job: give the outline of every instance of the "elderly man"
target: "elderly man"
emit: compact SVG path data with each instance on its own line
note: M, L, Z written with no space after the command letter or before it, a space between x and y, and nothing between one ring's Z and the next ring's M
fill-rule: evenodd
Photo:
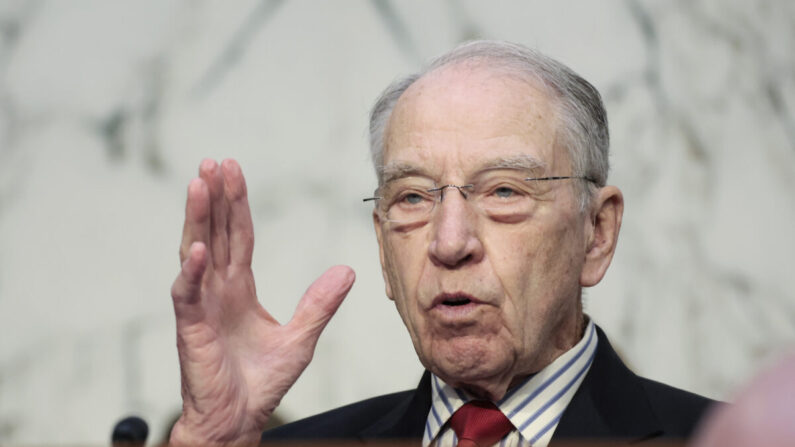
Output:
M609 130L599 92L567 67L520 45L496 42L474 42L462 46L434 61L425 71L389 86L377 102L371 116L371 147L379 184L374 197L373 219L387 295L395 303L426 372L417 389L370 399L267 432L263 439L415 439L423 445L548 445L551 440L570 438L618 438L634 441L661 437L686 437L710 401L634 375L621 362L602 331L582 312L582 289L599 283L615 251L623 209L621 190L607 184ZM189 187L181 252L182 270L173 287L182 380L183 412L170 440L177 445L253 444L260 440L261 427L311 359L318 336L354 282L354 273L347 267L333 267L309 287L290 322L281 326L258 304L250 265L253 246L253 232L243 176L235 161L204 161Z

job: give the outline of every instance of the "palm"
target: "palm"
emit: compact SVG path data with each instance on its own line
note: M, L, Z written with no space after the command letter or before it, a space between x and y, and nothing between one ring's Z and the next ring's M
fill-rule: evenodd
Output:
M183 414L172 436L172 441L237 442L243 440L254 441L273 410L310 361L320 332L336 310L353 282L353 272L347 267L333 267L310 286L289 323L281 325L258 303L250 264L253 245L253 231L242 173L235 162L228 160L220 168L212 161L204 161L200 170L201 179L194 180L189 188L181 254L184 266L172 289L177 323L178 347L182 377Z

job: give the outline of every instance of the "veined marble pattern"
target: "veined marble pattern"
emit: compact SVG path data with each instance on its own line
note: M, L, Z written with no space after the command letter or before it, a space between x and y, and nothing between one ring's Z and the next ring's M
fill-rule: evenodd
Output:
M587 293L586 308L639 373L714 397L730 398L733 389L773 356L795 343L795 292L785 283L793 274L795 194L795 3L788 0L643 1L427 2L368 1L323 2L275 0L220 2L177 0L4 0L0 5L0 326L0 444L106 443L114 421L131 412L149 420L155 441L162 437L169 417L179 410L179 384L169 290L178 269L178 248L185 188L202 157L237 157L247 172L257 234L255 269L262 301L280 320L287 320L304 288L327 266L344 262L357 270L358 282L320 341L314 361L279 408L286 418L297 418L364 397L413 386L421 370L392 304L385 298L368 211L359 201L376 186L366 149L366 115L373 99L388 82L464 39L479 37L513 40L534 46L567 63L594 83L605 95L613 134L612 181L625 191L626 211L618 252L605 281Z

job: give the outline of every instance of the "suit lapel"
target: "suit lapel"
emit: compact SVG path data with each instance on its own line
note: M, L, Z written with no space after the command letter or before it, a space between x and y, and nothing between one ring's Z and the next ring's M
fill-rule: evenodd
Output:
M630 442L636 442L664 435L662 427L648 402L646 393L636 375L625 366L611 346L604 332L597 325L598 341L597 353L589 371L564 413L556 429L551 443L553 447L560 441L573 438L586 439L608 438L612 440L624 439ZM421 439L431 403L431 392L430 373L425 371L417 388L389 412L359 433L360 439Z
M600 438L623 439L632 442L636 442L657 437L663 434L662 428L647 399L646 393L636 375L625 366L611 346L602 330L597 325L598 341L597 353L589 371L563 415L553 436L553 447L556 440L571 438Z
M421 379L418 387L393 409L375 422L361 431L359 437L364 440L371 439L403 439L407 438L422 439L426 421L431 405L431 374L426 370Z

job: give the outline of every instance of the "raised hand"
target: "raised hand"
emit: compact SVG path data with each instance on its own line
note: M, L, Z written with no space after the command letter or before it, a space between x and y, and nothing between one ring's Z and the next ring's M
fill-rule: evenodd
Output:
M171 443L175 445L241 445L258 443L263 426L282 398L311 360L318 337L352 286L355 274L349 267L337 266L328 270L308 288L289 323L281 326L258 302L251 266L254 236L244 177L237 161L225 160L220 167L213 159L201 162L199 178L192 180L189 186L180 256L183 268L171 288L176 318L177 338L182 383L183 413L171 433Z

